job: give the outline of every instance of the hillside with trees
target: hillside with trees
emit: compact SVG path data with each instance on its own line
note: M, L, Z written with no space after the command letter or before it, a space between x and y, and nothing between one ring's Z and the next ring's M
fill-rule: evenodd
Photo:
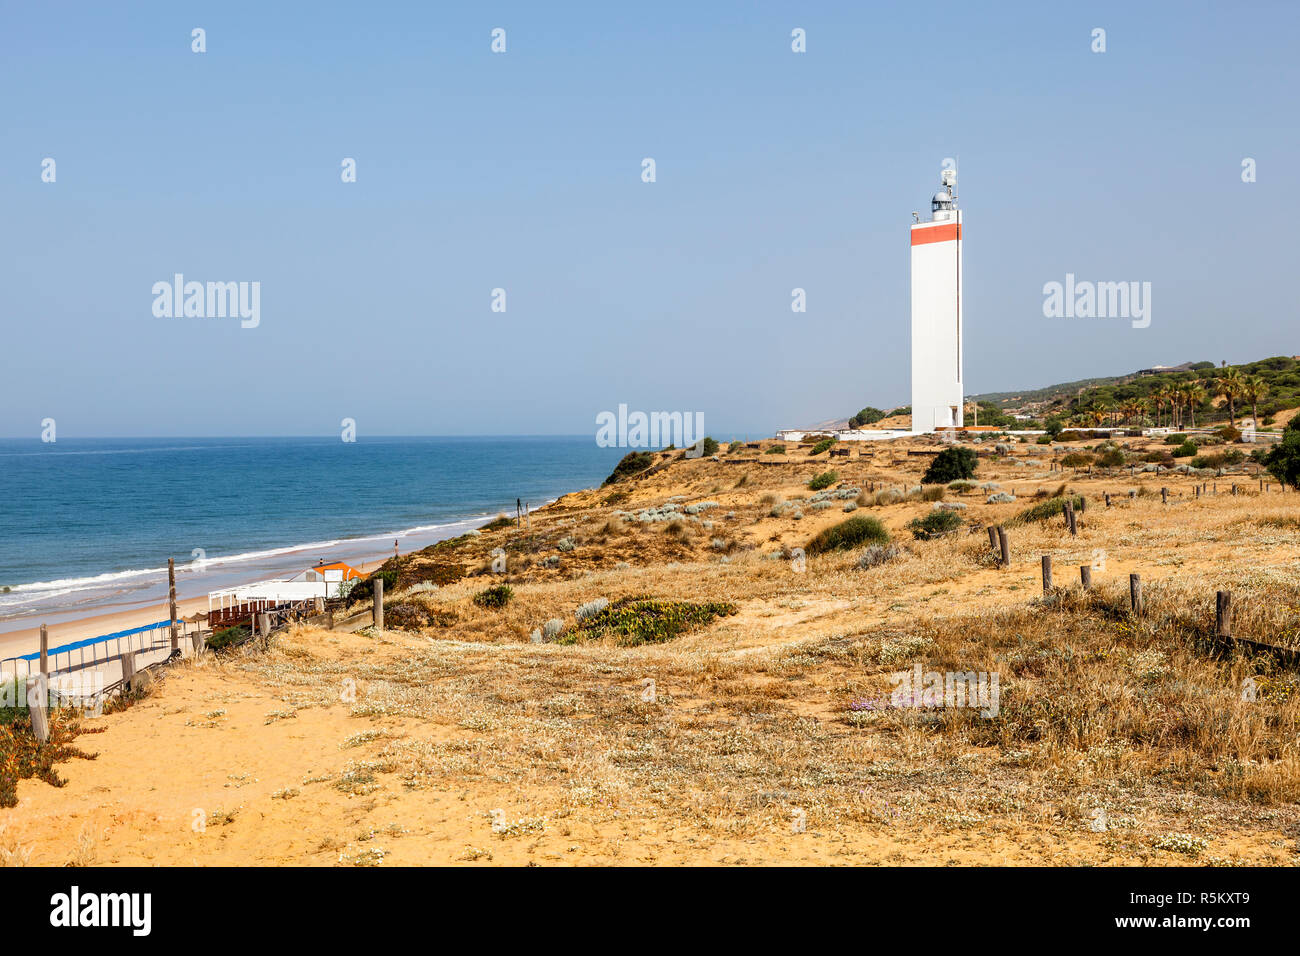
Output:
M1226 424L1237 425L1244 419L1253 419L1257 428L1266 430L1285 423L1276 421L1279 413L1300 407L1300 362L1293 356L1277 356L1239 365L1216 365L1207 361L1190 363L1175 370L1138 372L1123 376L1088 379L1017 392L986 393L969 397L965 411L967 424L1028 428L1045 427L1050 423L1072 427L1098 427L1111 426L1192 428ZM867 407L848 420L851 427L869 427L878 410ZM897 415L907 409L896 409L888 414Z

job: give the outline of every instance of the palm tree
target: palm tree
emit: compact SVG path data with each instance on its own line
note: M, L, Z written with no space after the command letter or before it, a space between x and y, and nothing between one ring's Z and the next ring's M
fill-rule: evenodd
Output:
M1235 400L1242 394L1243 380L1240 371L1236 368L1228 368L1223 371L1215 382L1215 394L1223 396L1229 403L1230 427L1235 427Z
M1158 428L1164 423L1161 414L1166 404L1172 405L1172 395L1170 387L1166 384L1162 384L1154 390L1152 398L1155 402L1157 411L1157 419L1156 424Z
M1187 394L1190 417L1190 428L1196 428L1195 413L1196 407L1203 403L1206 398L1206 390L1200 381L1190 382L1187 388Z
M1266 396L1269 390L1269 384L1255 376L1250 376L1243 379L1242 386L1240 393L1244 400L1250 402L1253 426L1258 430L1259 424L1257 413L1257 404L1259 400Z
M1195 386L1194 382L1181 382L1175 388L1178 401L1179 413L1179 428L1182 428L1182 412L1184 405L1190 411L1194 409L1194 401L1192 396Z

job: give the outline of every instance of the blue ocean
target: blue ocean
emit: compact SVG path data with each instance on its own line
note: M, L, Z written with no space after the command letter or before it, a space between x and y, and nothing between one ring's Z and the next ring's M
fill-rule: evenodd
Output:
M351 443L334 438L68 439L46 444L34 439L0 439L0 631L166 601L167 558L175 558L179 596L187 597L242 583L290 574L326 560L359 563L392 555L395 541L404 553L461 533L502 512L514 516L517 498L535 508L570 491L596 486L613 470L623 450L598 447L591 436L572 437L491 437L361 438Z

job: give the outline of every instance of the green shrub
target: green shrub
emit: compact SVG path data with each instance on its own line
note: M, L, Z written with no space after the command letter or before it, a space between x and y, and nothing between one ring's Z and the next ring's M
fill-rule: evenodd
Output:
M1126 457L1120 449L1112 446L1106 449L1097 459L1097 463L1104 467L1119 467L1124 465L1126 461Z
M1300 414L1292 419L1284 430L1281 442L1268 451L1264 458L1264 463L1269 472L1280 481L1290 485L1294 488L1300 489Z
M861 426L875 423L886 417L886 413L880 409L868 406L862 409L851 418L849 420L850 427L856 428Z
M707 457L712 456L718 453L720 447L718 442L711 437L706 436L703 441L703 455Z
M1172 451L1172 456L1176 458L1193 457L1198 453L1198 448L1195 442L1189 440L1184 442Z
M846 550L869 544L888 544L890 540L888 532L877 518L862 516L855 516L823 530L808 543L805 549L807 554L813 555L836 550Z
M1062 515L1067 497L1054 497L1026 509L1018 514L1008 522L1008 524L1019 525L1034 521L1044 521L1056 516ZM1076 511L1080 510L1083 506L1082 496L1077 495L1070 498Z
M379 579L383 580L385 593L391 593L396 590L398 579L398 571L396 566L388 566L394 563L390 560L365 579L353 579L354 582L346 594L346 602L349 606L364 600L373 599L374 591L374 580Z
M1060 463L1065 467L1076 468L1085 467L1093 463L1093 455L1082 452L1072 452L1062 457Z
M251 632L249 627L241 626L236 626L215 631L206 641L206 646L213 650L220 650L239 643L249 637Z
M1209 455L1198 455L1191 460L1190 465L1195 468L1219 468L1239 464L1245 460L1245 455L1241 452L1234 449L1226 452Z
M948 484L948 489L954 491L961 493L972 491L977 487L976 483L970 480L960 479L962 480L953 481Z
M824 489L835 483L838 479L838 475L835 471L831 470L815 475L808 483L808 489L815 491Z
M505 607L513 597L513 588L507 584L499 584L487 588L473 596L473 604L483 608L500 609Z
M931 539L954 531L961 526L962 520L957 512L945 508L935 510L920 518L912 520L908 526L915 539Z
M582 625L558 638L556 643L571 644L611 636L622 646L638 646L649 643L662 643L703 627L717 617L736 614L737 606L727 602L712 602L696 604L680 601L628 598L607 606L583 620Z
M503 514L499 514L498 516L487 524L480 527L479 531L491 531L514 526L517 519L513 519Z
M838 439L834 437L828 437L820 440L813 446L810 452L811 455L817 455L826 452L836 443Z
M26 679L15 675L0 676L0 726L11 724L15 721L26 716Z
M602 487L624 479L647 469L654 463L654 453L643 451L633 451L623 457L613 471L602 483Z
M952 481L973 478L977 467L977 458L973 449L958 447L949 447L940 452L931 463L922 477L922 484L946 484Z
M764 450L764 454L786 454L786 447L783 445L773 445Z
M728 445L727 452L729 454L733 454L743 449L745 444L741 441L735 440Z
M1187 435L1180 433L1168 435L1164 440L1165 445L1170 445L1179 446L1183 444L1187 441Z

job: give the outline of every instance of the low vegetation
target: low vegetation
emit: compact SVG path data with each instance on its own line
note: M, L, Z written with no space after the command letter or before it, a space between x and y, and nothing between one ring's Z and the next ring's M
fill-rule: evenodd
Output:
M815 491L821 490L832 486L838 479L838 475L835 471L831 470L816 474L808 483L808 489Z
M510 585L504 583L489 587L475 594L472 600L476 606L489 609L500 609L506 607L514 596L514 590Z
M726 602L697 603L650 599L624 599L587 615L580 626L559 638L556 643L571 644L607 639L620 646L630 647L667 642L708 625L717 617L736 614L736 605Z
M962 526L963 522L959 514L953 511L944 509L938 509L911 521L908 526L912 533L914 538L922 540L936 538L953 532Z
M612 473L604 480L602 487L618 482L643 472L654 464L655 458L654 453L645 451L633 451L624 456L619 462Z
M814 537L804 548L809 555L816 555L832 551L852 549L871 544L889 544L890 537L883 524L876 518L864 516L854 516L824 530Z
M974 478L977 466L977 457L974 450L966 447L955 446L943 449L934 459L926 470L921 479L921 484L947 484L952 481Z
M246 626L233 626L216 631L206 639L206 645L210 650L219 651L241 643L248 639L251 634L250 628Z

